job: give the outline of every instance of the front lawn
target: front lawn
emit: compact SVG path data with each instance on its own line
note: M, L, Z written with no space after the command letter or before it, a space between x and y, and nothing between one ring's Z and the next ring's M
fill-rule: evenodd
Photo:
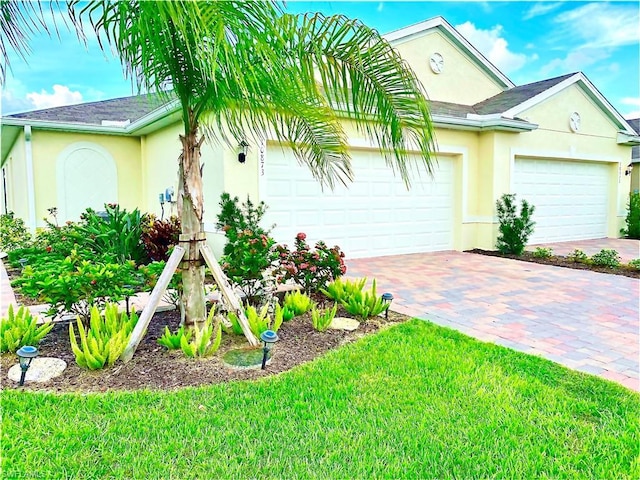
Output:
M339 349L318 360L278 376L255 382L239 382L168 392L140 392L78 395L58 395L6 390L2 392L2 478L374 478L487 478L579 477L584 478L639 478L640 396L613 383L567 369L546 360L477 341L456 332L415 319Z

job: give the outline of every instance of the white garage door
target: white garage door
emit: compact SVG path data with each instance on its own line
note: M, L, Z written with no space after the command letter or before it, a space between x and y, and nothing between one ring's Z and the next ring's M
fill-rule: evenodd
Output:
M306 167L299 165L290 150L269 148L266 155L265 176L261 185L261 197L269 206L264 224L277 224L272 234L276 241L292 246L295 235L299 232L306 232L310 245L322 239L330 246L338 244L349 258L362 258L385 255L446 250L452 249L453 209L453 166L451 160L439 159L439 167L434 181L425 173L412 182L412 188L408 192L400 178L395 178L380 156L374 152L355 151L351 154L355 181L347 187L338 184L334 191L327 189L323 192Z
M533 217L536 222L535 230L530 240L531 244L548 242L600 238L607 237L607 218L609 202L609 189L610 169L608 164L596 162L579 162L548 160L516 159L515 164L514 190L519 202L524 198L537 207Z

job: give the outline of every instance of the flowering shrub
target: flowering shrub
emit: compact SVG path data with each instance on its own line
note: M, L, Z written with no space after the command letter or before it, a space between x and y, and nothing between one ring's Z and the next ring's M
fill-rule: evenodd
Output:
M0 215L0 251L8 252L15 249L26 247L30 242L31 236L22 219L14 216L14 212L8 212L8 213Z
M228 193L222 193L220 203L221 211L218 217L217 227L225 232L227 240L221 261L222 268L232 283L239 286L244 293L249 303L258 305L268 293L269 283L265 277L268 269L272 267L277 257L273 248L274 240L269 237L269 231L262 228L260 222L266 210L266 205L262 202L256 206L249 199L241 205L237 197L231 198Z
M276 250L282 271L281 281L292 280L301 286L306 293L314 293L326 287L328 283L346 273L346 266L344 262L344 254L337 245L331 248L321 241L317 242L313 251L306 242L306 234L301 232L295 237L295 250L290 251L286 245L277 245Z

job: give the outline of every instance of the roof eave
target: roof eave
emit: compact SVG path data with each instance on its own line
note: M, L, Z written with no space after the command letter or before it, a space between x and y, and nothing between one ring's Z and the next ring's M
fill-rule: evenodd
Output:
M636 146L640 145L640 135L636 134L630 134L625 131L621 132L618 132L617 137L617 142L619 145L632 146Z
M432 119L434 126L438 128L449 129L473 131L503 131L519 133L532 131L538 128L538 125L521 120L500 118L500 117L475 115L474 118L462 118L437 115L432 115Z

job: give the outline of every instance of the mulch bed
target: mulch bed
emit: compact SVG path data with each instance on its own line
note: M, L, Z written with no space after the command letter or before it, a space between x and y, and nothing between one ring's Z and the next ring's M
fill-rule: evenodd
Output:
M532 252L526 251L520 256L512 254L503 254L497 251L477 249L473 249L466 252L490 256L506 258L533 263L583 270L588 270L603 273L626 276L633 278L640 278L640 270L630 268L623 266L616 268L601 266L591 265L575 262L567 257L555 255L547 258L543 258L535 257Z
M222 345L215 355L206 359L193 359L184 357L181 352L169 352L156 342L167 324L172 332L179 327L179 312L170 311L155 314L132 360L128 363L117 362L113 367L97 371L89 371L77 365L70 346L68 322L57 322L53 329L40 345L39 356L60 358L67 362L67 367L62 375L45 383L31 382L19 387L7 378L8 369L18 363L15 354L5 354L1 356L2 388L11 389L39 390L53 392L102 392L112 390L137 390L141 389L166 390L226 382L234 380L250 380L277 374L314 359L333 349L396 323L405 321L408 317L393 312L389 312L389 320L378 316L365 322L354 332L331 330L321 333L312 328L309 314L303 315L283 324L278 332L280 339L275 345L271 362L264 371L260 369L234 369L224 364L221 359L224 352L231 348L249 346L243 336L223 335Z

